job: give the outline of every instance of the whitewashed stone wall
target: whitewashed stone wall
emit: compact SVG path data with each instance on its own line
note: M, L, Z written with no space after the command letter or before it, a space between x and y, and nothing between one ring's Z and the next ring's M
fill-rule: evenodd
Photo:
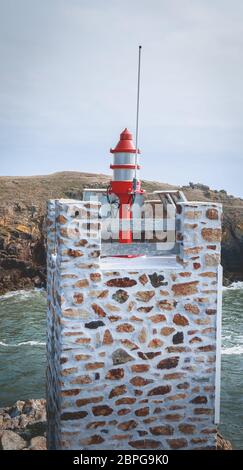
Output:
M48 436L49 448L74 449L187 449L216 448L216 427L214 423L215 401L216 322L217 315L218 269L220 261L221 221L221 205L209 203L180 203L177 208L177 239L180 246L180 253L174 268L163 268L163 261L161 257L161 269L146 268L134 270L129 268L109 271L103 267L100 257L100 221L98 217L98 207L94 203L61 200L49 202L48 269L48 358L47 381Z

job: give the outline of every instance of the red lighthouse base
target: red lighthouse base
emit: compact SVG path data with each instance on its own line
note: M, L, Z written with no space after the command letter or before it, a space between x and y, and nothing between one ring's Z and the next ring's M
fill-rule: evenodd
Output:
M119 243L125 243L129 244L133 242L132 217L132 209L134 198L137 194L142 194L145 192L141 188L141 184L138 180L136 189L134 193L133 191L132 182L128 181L112 181L109 192L111 193L115 193L119 198L120 203L119 214L120 227L119 232Z

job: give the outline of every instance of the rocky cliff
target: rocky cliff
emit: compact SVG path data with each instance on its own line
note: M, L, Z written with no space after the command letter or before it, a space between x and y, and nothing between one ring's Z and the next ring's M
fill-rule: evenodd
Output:
M21 177L0 177L0 294L10 290L32 287L44 287L46 271L45 264L45 219L46 201L51 198L82 198L82 192L84 187L98 188L107 186L110 178L109 176L74 172L63 172L45 176ZM237 280L243 280L243 200L229 195L224 191L214 191L203 185L190 183L189 186L182 187L189 200L211 200L222 203L224 209L223 232L222 259L224 270L225 283ZM173 189L171 185L155 182L143 181L143 188L150 192L160 189Z

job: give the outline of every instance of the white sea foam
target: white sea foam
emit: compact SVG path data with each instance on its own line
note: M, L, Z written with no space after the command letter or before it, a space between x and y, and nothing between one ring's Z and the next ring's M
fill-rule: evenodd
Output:
M223 286L223 289L224 291L233 290L243 289L243 281L236 281L238 282L234 282L230 285L226 287L227 286Z
M34 346L45 346L46 343L44 342L35 341L31 340L33 341L25 341L18 343L7 343L3 341L0 341L0 346L7 347L18 347L27 345Z
M35 289L27 290L19 290L7 292L7 293L1 296L0 297L0 301L16 297L19 297L20 300L29 299L27 298L33 297L34 294L42 292L45 292L45 289L41 288L33 288Z
M239 355L243 354L243 345L238 345L229 347L225 348L222 348L222 351L221 351L223 355Z

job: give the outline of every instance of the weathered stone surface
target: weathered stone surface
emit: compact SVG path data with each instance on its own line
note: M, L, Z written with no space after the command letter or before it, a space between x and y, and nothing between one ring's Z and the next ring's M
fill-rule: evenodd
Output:
M144 407L135 411L135 415L140 417L143 416L147 416L149 413L149 407Z
M161 310L171 311L172 310L175 308L175 302L173 301L166 300L162 300L158 302L158 306L160 309Z
M168 396L167 399L167 400L174 401L183 400L188 397L188 395L184 393L176 393L178 394Z
M155 292L153 291L138 291L136 294L136 300L143 302L148 302L155 296Z
M1 439L1 445L3 450L20 450L24 449L27 445L27 442L20 436L16 433L10 430L5 430L2 432Z
M209 315L216 315L217 311L216 309L212 309L208 308L207 310L206 308L206 314Z
M134 420L128 420L130 421L123 422L118 425L118 429L120 429L124 431L129 431L127 430L135 429L137 426L138 425L136 421Z
M93 421L95 422L91 422L87 424L86 428L89 429L96 429L100 427L104 427L106 423L106 421Z
M173 336L172 340L173 344L179 344L184 342L184 336L183 332L178 332L174 335Z
M113 300L114 300L121 304L125 303L129 297L129 295L125 290L121 289L118 289L112 296Z
M109 291L108 289L104 290L92 290L88 292L88 296L90 297L97 298L104 298L108 297Z
M89 286L89 283L87 279L82 279L80 280L75 283L75 287L80 288L85 288Z
M152 323L158 323L166 321L166 318L164 314L158 314L151 316L150 319Z
M85 411L76 411L74 412L65 412L61 414L61 420L66 421L73 420L77 420L82 419L88 415L89 414Z
M200 273L199 276L202 277L216 278L216 273L214 272L208 271L206 272Z
M109 370L107 374L106 375L106 379L111 380L118 380L123 378L124 376L124 370L121 368L116 368L118 369L113 369Z
M61 396L64 397L76 396L77 395L81 392L80 391L79 389L70 389L66 390L62 390L61 392ZM91 383L91 380L90 381Z
M90 376L88 375L81 375L77 377L70 382L72 384L87 384L92 383L92 380ZM78 392L79 394L79 391Z
M147 335L147 331L146 328L143 327L140 331L138 335L138 339L140 343L146 343L148 334Z
M128 333L134 331L134 328L132 324L126 323L122 323L124 324L121 324L116 327L116 331L119 332L124 333Z
M162 275L158 275L156 272L151 275L149 275L150 283L151 281L152 286L156 288L161 286L165 285L164 282L164 276Z
M113 315L108 317L109 321L113 322L111 323L121 320L121 318L122 317Z
M96 320L98 321L93 321L86 323L85 322L85 327L89 329L96 329L100 327L104 326L104 322L100 320Z
M112 335L109 330L105 330L103 338L103 344L106 345L111 345L113 343L113 339Z
M174 432L174 428L172 426L168 425L162 425L158 426L152 427L150 429L151 434L156 435L172 435Z
M29 449L32 450L47 450L47 446L46 437L42 436L36 436L31 439Z
M213 343L212 345L207 345L198 347L197 350L202 352L206 352L215 351L216 347Z
M210 208L212 209L207 209L206 212L206 217L211 220L218 220L219 218L218 210L216 209Z
M146 364L135 364L131 366L131 368L132 372L139 373L147 372L149 370L150 366Z
M100 252L101 254L100 250L95 250L89 253L89 255L90 258L99 258L100 256Z
M217 435L217 450L233 450L232 445L230 441L224 439L222 435L218 432Z
M196 426L191 424L185 423L181 423L183 424L179 424L179 427L178 425L180 432L182 432L184 434L194 434L192 433L196 432Z
M141 387L151 383L154 381L150 379L146 379L140 376L136 376L134 377L130 380L130 382L131 384L137 387Z
M144 360L150 360L161 354L161 352L144 352L140 351L137 353L140 358Z
M191 277L191 274L193 273L186 271L188 272L181 272L178 274L182 277Z
M184 305L184 309L188 312L195 314L199 314L200 312L200 311L199 307L195 304L188 303Z
M79 407L86 406L88 404L93 403L97 403L102 401L103 400L103 396L94 396L96 397L85 398L76 400L76 405Z
M69 248L67 252L68 256L73 257L82 257L84 255L82 251L78 250L70 249Z
M128 444L132 447L138 449L155 449L161 446L160 442L155 441L151 439L142 439L144 440L129 441Z
M220 255L218 254L206 254L205 257L205 262L206 266L217 266L220 262Z
M201 395L197 396L193 399L190 402L194 404L206 404L207 402L208 401L206 396L199 396Z
M112 436L111 437L112 440L116 440L120 441L123 440L127 440L131 438L131 435L129 434L116 434Z
M184 253L187 255L192 255L199 254L203 249L203 247L201 246L195 246L197 247L184 248Z
M179 357L177 356L173 356L175 357L169 357L162 360L158 363L157 368L160 369L169 369L177 367L179 361Z
M164 395L170 392L171 390L171 386L169 385L163 385L156 387L150 390L148 394L148 396Z
M119 406L119 405L128 404L134 404L136 402L136 398L130 397L125 397L121 398L117 400L116 400L115 404Z
M121 348L120 348L116 350L112 353L112 360L114 365L123 364L128 362L134 359L134 358L123 349Z
M175 352L179 353L186 352L191 352L191 348L183 346L179 346L175 345L176 346L172 346L166 347L166 351L169 353L177 353Z
M109 398L114 398L112 397L117 396L125 394L127 391L127 389L125 385L120 385L118 386L113 388L110 393L109 396Z
M90 280L93 282L100 282L101 280L101 274L99 273L91 273L90 276Z
M91 305L94 312L100 317L105 317L106 315L106 314L102 307L101 307L97 304L95 303Z
M59 214L56 219L56 222L62 225L66 224L68 221L68 220L64 215L60 214Z
M174 332L175 330L175 328L173 327L164 327L160 330L160 334L164 336L168 336Z
M71 318L87 318L89 312L83 309L77 308L66 308L68 309L64 309L63 314L64 317Z
M137 281L133 279L131 279L127 277L122 277L124 278L118 278L110 279L110 280L106 282L106 285L110 287L123 287L128 288L126 287L131 287L137 284Z
M139 349L138 345L137 345L133 342L127 339L123 339L125 340L121 340L121 343L126 347L132 351L132 350L136 350Z
M73 299L74 297L74 301L76 304L80 304L83 303L84 297L82 293L74 293Z
M98 405L93 407L92 406L92 411L95 416L107 416L112 414L113 413L113 409L107 405Z
M180 421L183 417L183 415L176 413L170 413L165 415L165 419L171 421Z
M148 347L154 349L161 348L163 346L163 342L158 338L155 338L153 339L149 342Z
M202 236L202 238L208 242L219 242L221 239L221 229L219 228L208 228L204 227L201 232Z
M147 307L143 306L145 307L139 307L137 310L140 312L144 313L148 313L155 307L151 306L145 306Z
M75 341L75 343L80 344L89 344L91 342L91 338L84 337L86 338L77 338Z
M193 281L189 282L177 284L172 285L172 290L175 296L182 296L196 294L198 291L198 281Z
M213 409L207 408L195 408L194 410L194 414L199 415L212 415L213 413Z
M72 374L78 371L79 370L75 367L71 367L73 368L63 369L61 371L61 375L63 376L67 376Z
M177 325L181 326L185 326L189 325L189 323L188 319L184 316L178 313L176 314L175 314L173 318L173 322Z
M105 367L104 366L104 362L96 362L92 363L89 363L85 364L85 369L88 370L95 370L101 368Z
M173 449L179 449L184 448L188 446L188 443L186 439L182 438L177 438L179 439L168 439L167 442L168 443L170 448Z
M202 342L202 339L200 337L196 336L192 338L189 342L190 344L199 343L197 342Z
M103 443L105 440L102 436L98 435L94 435L87 438L83 439L80 440L80 443L83 447L83 445L87 446L91 445L95 445Z
M187 210L185 213L185 218L192 219L199 219L201 217L202 213L201 211L194 209L190 210Z
M131 411L131 409L129 408L122 408L124 409L119 409L117 413L119 416L124 416L130 413Z
M127 311L130 312L131 312L135 309L136 305L136 302L132 301L130 301L127 307Z
M165 374L163 378L166 380L173 380L182 379L185 375L185 373L181 372L173 372L175 373L171 373Z
M144 274L140 276L139 279L139 280L142 285L146 285L149 281L148 276L145 274Z
M106 303L108 304L105 304L105 308L110 312L118 312L120 311L120 307L119 307L116 305L110 303Z

